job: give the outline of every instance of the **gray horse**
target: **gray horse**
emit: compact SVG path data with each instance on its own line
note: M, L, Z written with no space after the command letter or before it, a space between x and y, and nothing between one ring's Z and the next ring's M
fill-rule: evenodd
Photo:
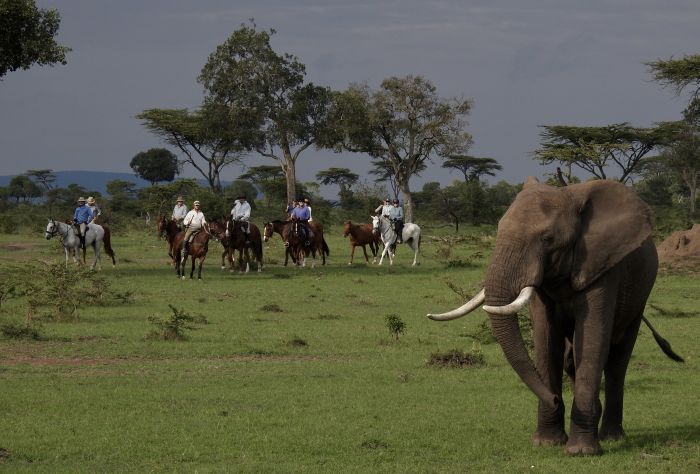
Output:
M393 265L393 259L394 255L392 250L395 250L397 238L397 234L394 229L393 223L383 216L375 215L371 216L374 233L379 235L382 241L384 248L379 261L379 265L381 265L386 254L389 257L390 265ZM420 249L421 235L421 229L417 224L411 223L406 223L403 228L402 233L402 239L404 243L411 247L414 253L414 257L412 266L416 266Z
M69 256L72 252L73 259L76 264L80 262L77 257L80 247L80 240L73 226L62 222L49 219L45 232L45 236L47 240L55 236L60 236L65 252L66 267L68 264ZM102 245L105 233L103 227L97 224L89 224L86 231L85 240L86 248L91 245L95 252L95 260L92 265L93 270L99 264L101 269L100 256L100 246ZM108 254L112 255L111 249L106 249ZM114 257L112 257L113 261L114 264Z

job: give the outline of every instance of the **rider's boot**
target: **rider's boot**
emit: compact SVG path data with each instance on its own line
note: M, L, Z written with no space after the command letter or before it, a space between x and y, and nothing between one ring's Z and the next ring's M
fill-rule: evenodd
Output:
M85 235L80 235L80 244L82 250L83 248L83 251L86 247L85 239Z

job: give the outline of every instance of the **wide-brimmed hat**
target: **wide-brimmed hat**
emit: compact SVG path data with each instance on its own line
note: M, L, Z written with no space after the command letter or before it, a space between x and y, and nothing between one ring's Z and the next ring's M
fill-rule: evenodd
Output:
M80 202L84 202L86 201L84 197L80 196L82 197L79 197L77 201Z
M393 202L395 204L399 204L399 200L398 199L394 199Z
M310 202L308 198L306 198L305 197L304 202L308 204Z
M87 198L87 203L90 204L94 204L95 202L95 198L92 196L91 196Z
M200 201L197 200L193 202L194 207L195 206L200 205Z
M184 202L184 200L183 196L178 196L176 202Z

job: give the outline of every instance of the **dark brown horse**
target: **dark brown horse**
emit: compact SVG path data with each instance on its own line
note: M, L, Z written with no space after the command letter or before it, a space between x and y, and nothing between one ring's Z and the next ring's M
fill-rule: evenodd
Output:
M230 271L233 272L235 265L234 261L235 257L235 249L231 248L230 243L230 237L226 235L226 216L209 223L212 236L223 246L223 251L221 255L221 269L223 270L227 268L226 261L228 261L228 266Z
M174 266L179 259L180 261L181 255L182 239L184 238L184 231L181 230L175 221L166 218L163 216L157 221L157 229L159 237L165 238L168 243L168 253Z
M380 239L373 231L373 227L372 223L362 224L354 224L350 221L346 221L343 228L343 236L346 237L350 236L351 252L350 260L348 264L352 266L356 246L361 246L367 263L369 263L368 255L365 246L368 244L373 255L373 263L376 262L377 253L379 248Z
M239 250L239 259L240 271L243 272L243 255L245 255L245 272L247 273L250 268L250 250L252 250L257 266L258 272L262 272L263 262L262 237L259 229L254 223L248 223L250 233L246 235L243 230L243 223L239 221L234 221L230 218L226 220L226 235L229 239L229 244L230 248ZM249 243L246 246L246 237Z
M320 255L323 263L325 265L327 256L329 256L329 248L324 238L322 225L314 221L307 223L313 234L309 247L312 257L315 261L317 251ZM287 241L284 234L285 231L293 221L276 220L264 223L264 240L267 241L272 238L273 233L279 233L285 243ZM288 245L285 254L285 260L284 265L287 266L289 257L291 256L293 263L297 263L295 254L291 252Z
M323 235L323 226L315 221L311 221L307 223L313 234L313 238L310 242L311 252L314 259L316 258L316 251L321 255L322 263L324 266L326 263L326 257L329 256L329 249Z
M307 237L304 231L302 222L294 220L292 220L284 227L282 235L286 246L297 266L306 266L306 258L310 253L310 245L306 245L306 241Z

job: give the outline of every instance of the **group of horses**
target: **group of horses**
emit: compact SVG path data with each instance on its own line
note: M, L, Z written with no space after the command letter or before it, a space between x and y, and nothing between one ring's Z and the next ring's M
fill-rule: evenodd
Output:
M258 273L263 269L263 241L268 242L276 232L280 235L285 246L285 257L284 266L288 265L289 259L297 266L306 266L306 261L310 256L314 267L318 255L324 266L330 253L320 224L314 221L306 223L292 220L274 220L263 224L263 232L253 223L248 223L248 233L243 230L244 223L227 218L218 219L208 224L194 236L187 253L183 252L184 231L172 220L162 216L157 223L158 234L168 242L168 252L179 278L184 279L187 259L191 260L190 278L192 279L198 263L198 278L201 279L203 264L206 258L210 237L223 245L220 268L234 270L237 262L240 272L250 272L251 262L256 264ZM352 265L356 246L362 247L367 264L369 261L366 246L370 247L373 257L372 263L376 263L381 243L384 248L379 259L380 266L385 256L393 263L398 238L392 222L381 216L372 216L372 223L355 225L350 221L344 222L343 235L350 238L351 251L349 264ZM75 263L81 246L77 231L71 224L49 219L45 233L46 240L59 235L65 251L66 266L72 254ZM96 256L91 268L100 264L100 246L104 245L105 250L116 266L115 254L111 246L111 236L109 228L96 224L90 224L86 231L83 259L85 263L85 247L93 247ZM414 252L413 267L417 264L421 238L420 228L416 224L408 223L403 227L402 239Z

